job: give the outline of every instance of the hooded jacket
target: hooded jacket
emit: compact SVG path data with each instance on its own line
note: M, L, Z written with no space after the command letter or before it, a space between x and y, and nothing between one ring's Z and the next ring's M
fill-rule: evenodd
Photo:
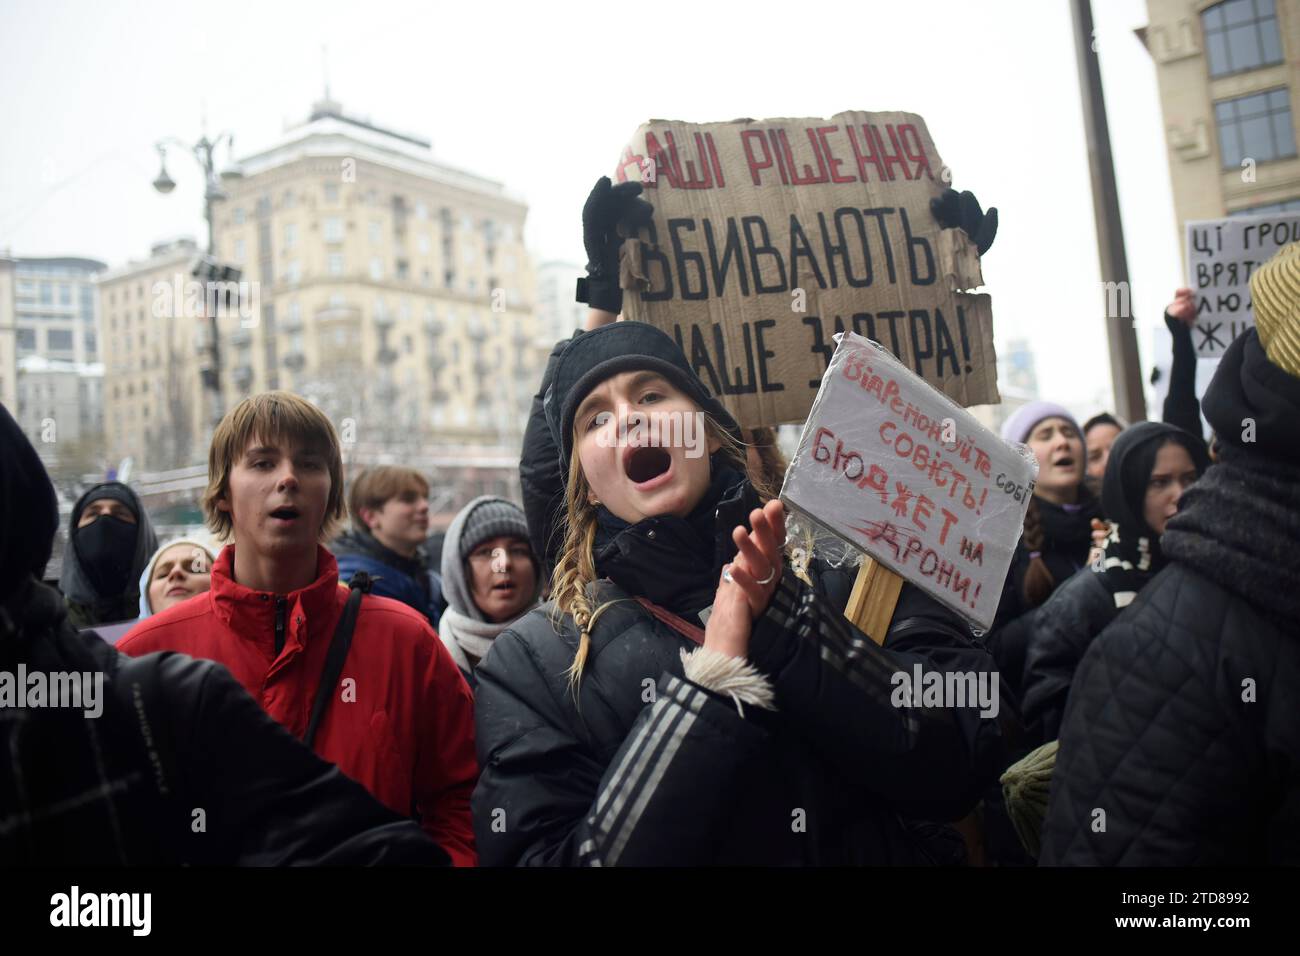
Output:
M426 551L421 547L414 558L405 558L384 545L363 527L356 527L338 536L330 547L338 563L340 581L349 582L358 571L364 571L373 579L372 594L397 600L418 611L435 627L446 606L440 575L431 567Z
M6 546L0 550L0 672L93 675L102 682L83 708L6 707L0 738L10 771L0 775L0 861L20 866L209 863L218 864L439 863L447 858L416 826L387 810L336 768L318 759L265 715L221 666L173 653L130 660L90 633L78 633L68 620L62 596L40 582L59 520L54 490L36 453L5 408L0 405L0 526L6 530ZM205 809L214 832L194 831L194 807Z
M1056 590L1045 604L1030 613L1023 714L1034 746L1057 738L1075 668L1094 638L1121 612L1166 564L1159 538L1142 516L1145 496L1158 448L1169 440L1177 441L1189 451L1199 475L1210 465L1203 441L1174 426L1143 421L1120 433L1112 447L1103 482L1103 505L1112 529L1099 564L1080 570Z
M1300 380L1269 363L1253 328L1227 348L1201 406L1222 440L1219 462L1185 493L1160 542L1169 563L1089 648L1077 670L1067 703L1043 838L1043 863L1146 866L1300 864L1300 723L1295 712L1300 680L1300 470ZM1257 423L1259 441L1236 443L1245 418ZM1096 807L1106 810L1105 832L1094 830Z
M899 671L990 672L995 665L956 618L916 590L906 586L883 648L843 619L843 588L832 598L827 575L814 568L811 587L787 569L767 611L754 625L748 660L772 683L776 711L747 707L688 678L681 653L697 646L660 614L667 611L687 622L716 586L722 562L735 556L730 534L758 501L747 480L717 473L708 495L688 519L661 515L630 526L602 515L592 607L614 602L598 619L576 700L566 678L579 641L571 617L564 616L556 633L550 603L527 614L499 636L479 668L476 718L482 774L472 802L481 861L489 865L885 864L937 862L935 828L918 822L956 820L968 812L1001 764L999 724L974 708L908 708L893 705ZM659 612L632 598L649 598Z
M71 512L68 538L63 559L59 587L67 602L69 619L74 626L83 627L129 620L137 616L139 604L138 581L145 566L157 549L158 541L147 512L134 491L121 482L105 482L92 487L79 498ZM98 498L113 497L128 505L136 516L136 532L129 566L124 575L126 585L116 594L101 594L93 582L93 577L84 566L78 547L79 521L87 505Z
M190 545L207 553L209 570L221 547L209 535L201 535L178 537L160 545L149 560L140 576L138 584L139 600L138 619L144 619L154 614L149 595L149 588L153 572L161 555L174 546L185 544Z
M478 506L490 502L502 503L519 513L519 521L524 522L517 505L504 499L491 496L481 496L472 500L455 516L444 538L442 557L442 579L448 607L439 622L438 635L470 685L475 688L474 668L486 653L492 640L508 627L510 622L498 623L489 622L474 600L466 574L466 559L462 558L462 538L470 517ZM534 590L525 608L525 612L535 606L541 593L543 583L539 564L534 557ZM471 548L479 542L471 542Z
M399 602L371 595L364 598L341 675L339 695L327 710L316 737L315 752L364 785L380 801L400 814L417 814L424 829L460 865L474 865L475 856L468 804L477 769L474 757L472 699L461 675L423 616ZM171 649L221 662L272 717L299 739L304 735L329 646L349 592L339 584L336 560L325 547L318 548L316 581L285 596L256 591L239 584L233 578L234 544L224 547L212 569L210 590L139 623L116 647L131 656ZM283 644L277 652L277 631Z

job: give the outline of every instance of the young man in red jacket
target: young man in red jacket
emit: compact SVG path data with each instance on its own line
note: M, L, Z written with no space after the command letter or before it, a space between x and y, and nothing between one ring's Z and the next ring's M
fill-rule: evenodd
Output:
M222 662L268 713L300 739L305 735L332 638L350 592L339 582L336 559L320 542L328 539L345 512L341 454L333 424L314 406L290 392L268 392L247 399L227 414L214 433L209 458L209 483L202 502L208 525L220 539L234 533L211 569L211 589L139 623L116 647L132 657L166 649ZM400 602L368 594L362 601L349 650L314 739L314 749L397 813L417 815L425 831L460 865L476 864L469 799L477 777L472 697L456 665L424 617Z

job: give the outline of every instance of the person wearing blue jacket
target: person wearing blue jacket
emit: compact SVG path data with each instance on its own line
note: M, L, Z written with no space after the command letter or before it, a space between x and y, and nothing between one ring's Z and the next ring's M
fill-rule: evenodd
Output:
M348 498L352 529L339 536L330 547L338 560L340 581L348 582L359 571L364 571L375 580L371 593L400 601L424 614L435 628L447 606L442 590L441 577L431 566L425 547L429 526L429 484L417 470L399 466L381 466L364 470L352 483Z

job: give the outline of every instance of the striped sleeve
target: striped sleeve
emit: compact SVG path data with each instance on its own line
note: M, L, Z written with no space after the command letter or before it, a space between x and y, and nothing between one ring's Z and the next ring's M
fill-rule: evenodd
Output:
M480 666L476 708L481 774L471 802L480 865L601 866L703 865L712 862L725 829L718 824L731 818L747 766L764 747L769 733L750 717L753 709L746 703L742 717L734 699L668 673L660 676L653 701L642 708L612 758L600 760L586 740L576 737L537 677L535 661L507 631L507 642L493 647L491 666Z
M907 705L901 676L931 673L965 675L991 689L996 688L996 666L988 653L937 622L911 622L906 640L897 639L899 620L894 620L884 648L857 628L822 594L787 571L765 615L756 622L750 646L750 659L773 680L777 708L801 728L813 746L858 787L903 809L935 819L955 819L967 813L996 773L1002 744L995 714L983 717L977 700L933 705Z

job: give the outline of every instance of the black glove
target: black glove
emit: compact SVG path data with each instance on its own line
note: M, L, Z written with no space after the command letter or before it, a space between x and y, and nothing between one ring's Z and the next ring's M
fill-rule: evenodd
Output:
M998 211L994 206L984 212L975 196L968 190L960 193L948 187L940 197L931 200L931 212L943 228L961 228L976 245L978 253L982 256L993 245L998 225Z
M578 280L577 301L586 303L597 309L618 314L622 307L622 291L619 285L619 248L623 240L619 230L620 225L625 235L631 235L650 221L654 207L641 197L642 183L631 181L613 186L609 177L601 177L595 184L584 205L582 216L584 245L588 258L587 268L588 278Z

